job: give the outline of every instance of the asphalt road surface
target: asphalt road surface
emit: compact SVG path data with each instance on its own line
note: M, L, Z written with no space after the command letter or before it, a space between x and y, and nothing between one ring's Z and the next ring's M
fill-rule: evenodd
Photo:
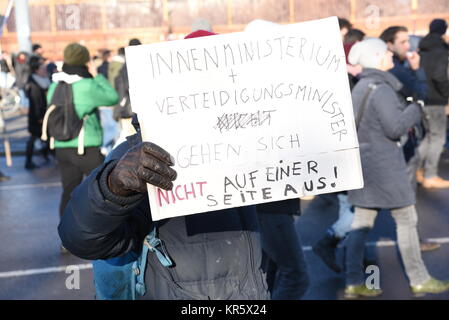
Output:
M61 193L58 170L55 163L43 164L43 160L36 156L36 162L44 166L33 171L23 170L24 160L23 156L15 156L13 167L5 168L4 158L0 158L0 169L12 177L10 181L0 183L0 299L94 299L91 263L68 254L61 254L59 250L60 241L57 232L58 218L58 205ZM338 206L336 197L331 195L318 196L312 201L302 201L303 215L296 220L297 229L301 237L311 280L311 286L303 299L341 299L344 286L344 277L329 270L311 251L311 247L323 234L327 227L337 219ZM439 250L425 253L423 257L431 275L441 279L449 279L449 189L431 191L419 189L418 198L419 229L421 237L434 239L441 242L442 246ZM395 242L396 237L394 221L388 212L381 212L367 244L370 257L375 258L380 269L380 283L384 293L379 299L412 299L406 276L404 272ZM440 164L442 176L449 179L449 157L445 155ZM449 293L438 295L429 295L423 299L449 299ZM73 280L74 269L79 271L80 279L79 288ZM341 262L343 250L340 248L338 256Z

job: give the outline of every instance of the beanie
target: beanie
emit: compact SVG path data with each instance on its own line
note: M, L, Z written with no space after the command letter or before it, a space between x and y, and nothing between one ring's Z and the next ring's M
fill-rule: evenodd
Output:
M378 68L387 50L387 46L384 41L376 38L372 38L355 43L350 50L348 58L348 62L353 65L360 65L364 68Z
M282 25L269 21L260 19L256 19L247 24L247 25L244 30L246 32L250 32L263 34L264 32L268 32L280 27Z
M444 35L446 32L448 26L445 20L441 19L435 19L430 23L429 28L429 33L436 33L442 35Z
M212 27L208 20L201 18L197 18L192 24L192 32L199 31L197 30L202 30L210 32L213 32Z
M84 66L90 60L90 56L89 52L87 48L77 43L70 43L64 50L64 63L68 65L77 66Z

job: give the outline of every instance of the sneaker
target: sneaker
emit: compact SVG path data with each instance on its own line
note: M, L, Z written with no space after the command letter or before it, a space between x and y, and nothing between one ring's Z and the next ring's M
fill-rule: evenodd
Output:
M309 196L304 196L300 197L301 200L306 201L310 201L314 199L316 197L313 195L307 195Z
M433 188L449 188L449 180L445 180L437 176L436 177L428 178L423 180L422 185L423 187L428 189Z
M380 289L370 289L366 287L366 286L362 284L363 285L350 285L346 287L344 293L344 297L347 299L356 299L360 297L376 297L382 294L382 290Z
M449 290L449 281L441 281L431 277L428 281L423 284L415 286L411 286L411 288L412 292L415 297L420 297L424 296L429 293L436 294L442 293Z
M323 262L332 270L337 273L342 273L341 267L337 263L336 258L336 254L337 246L340 240L340 239L326 232L326 235L315 244L312 249L315 254L320 257Z
M69 252L61 243L60 248L60 253L65 254L69 253Z
M35 163L31 162L27 162L25 165L25 169L29 170L33 170L34 169L39 168Z

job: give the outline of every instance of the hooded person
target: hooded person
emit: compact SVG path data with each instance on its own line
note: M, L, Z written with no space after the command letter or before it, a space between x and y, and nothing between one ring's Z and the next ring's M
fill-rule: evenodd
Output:
M348 191L348 202L355 206L354 219L346 241L346 282L345 297L352 298L363 296L371 297L380 295L382 291L378 288L369 289L365 284L362 260L367 235L374 225L378 211L382 209L390 210L396 224L398 246L410 284L412 293L417 297L430 293L439 293L449 290L449 282L436 280L430 276L421 256L417 225L418 218L415 207L416 199L414 190L410 182L402 149L398 143L402 135L406 134L410 127L420 122L424 106L422 102L407 104L398 96L403 84L389 71L393 66L393 55L387 48L386 43L379 39L369 39L355 44L351 50L348 59L351 64L364 67L358 82L352 92L352 96L363 171L364 188Z
M83 129L85 138L79 141L79 137L65 141L54 140L55 153L61 176L63 190L59 210L61 217L73 190L82 180L84 175L88 175L91 171L103 162L104 158L100 152L100 147L102 143L103 132L97 112L98 106L111 106L118 102L118 95L103 75L97 73L90 59L90 55L87 48L77 43L71 43L64 50L64 62L61 72L52 75L53 82L48 90L47 101L51 106L53 97L59 84L65 83L70 85L73 105L77 116L81 119L85 118Z
M157 222L157 232L153 234L155 242L152 246L144 240L156 224L152 221L146 184L148 183L166 190L172 189L176 175L170 155L160 147L150 142L143 142L139 131L111 152L104 164L95 169L74 191L66 209L58 229L61 240L69 251L79 257L106 263L111 265L130 254L141 256L144 248L151 250L145 258L141 258L145 272L137 271L143 283L139 283L139 298L147 300L168 299L235 299L256 300L268 298L268 292L261 267L262 253L255 206L248 206L221 210L221 212L211 212L165 219ZM117 273L99 274L94 263L94 280L96 284L115 281L106 277L117 277ZM200 30L202 35L213 36L210 32ZM105 291L121 291L115 287ZM172 133L167 127L167 135Z

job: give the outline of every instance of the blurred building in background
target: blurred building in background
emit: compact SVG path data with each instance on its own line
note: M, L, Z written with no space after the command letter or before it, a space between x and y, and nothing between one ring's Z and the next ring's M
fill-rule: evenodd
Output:
M311 20L335 15L349 19L354 25L372 36L378 36L383 29L392 25L406 25L413 34L426 34L430 20L438 17L449 20L449 0L266 0L29 0L29 10L31 22L31 34L33 43L40 43L45 49L46 56L55 59L60 59L65 45L70 42L77 41L87 46L94 53L103 48L114 49L126 45L129 39L136 37L147 43L181 38L190 31L190 26L195 18L201 17L209 20L217 33L241 31L247 23L256 18L264 19L280 23L290 23ZM14 7L1 38L2 48L9 52L17 52L16 22ZM0 4L1 14L5 12L8 1L2 0Z

